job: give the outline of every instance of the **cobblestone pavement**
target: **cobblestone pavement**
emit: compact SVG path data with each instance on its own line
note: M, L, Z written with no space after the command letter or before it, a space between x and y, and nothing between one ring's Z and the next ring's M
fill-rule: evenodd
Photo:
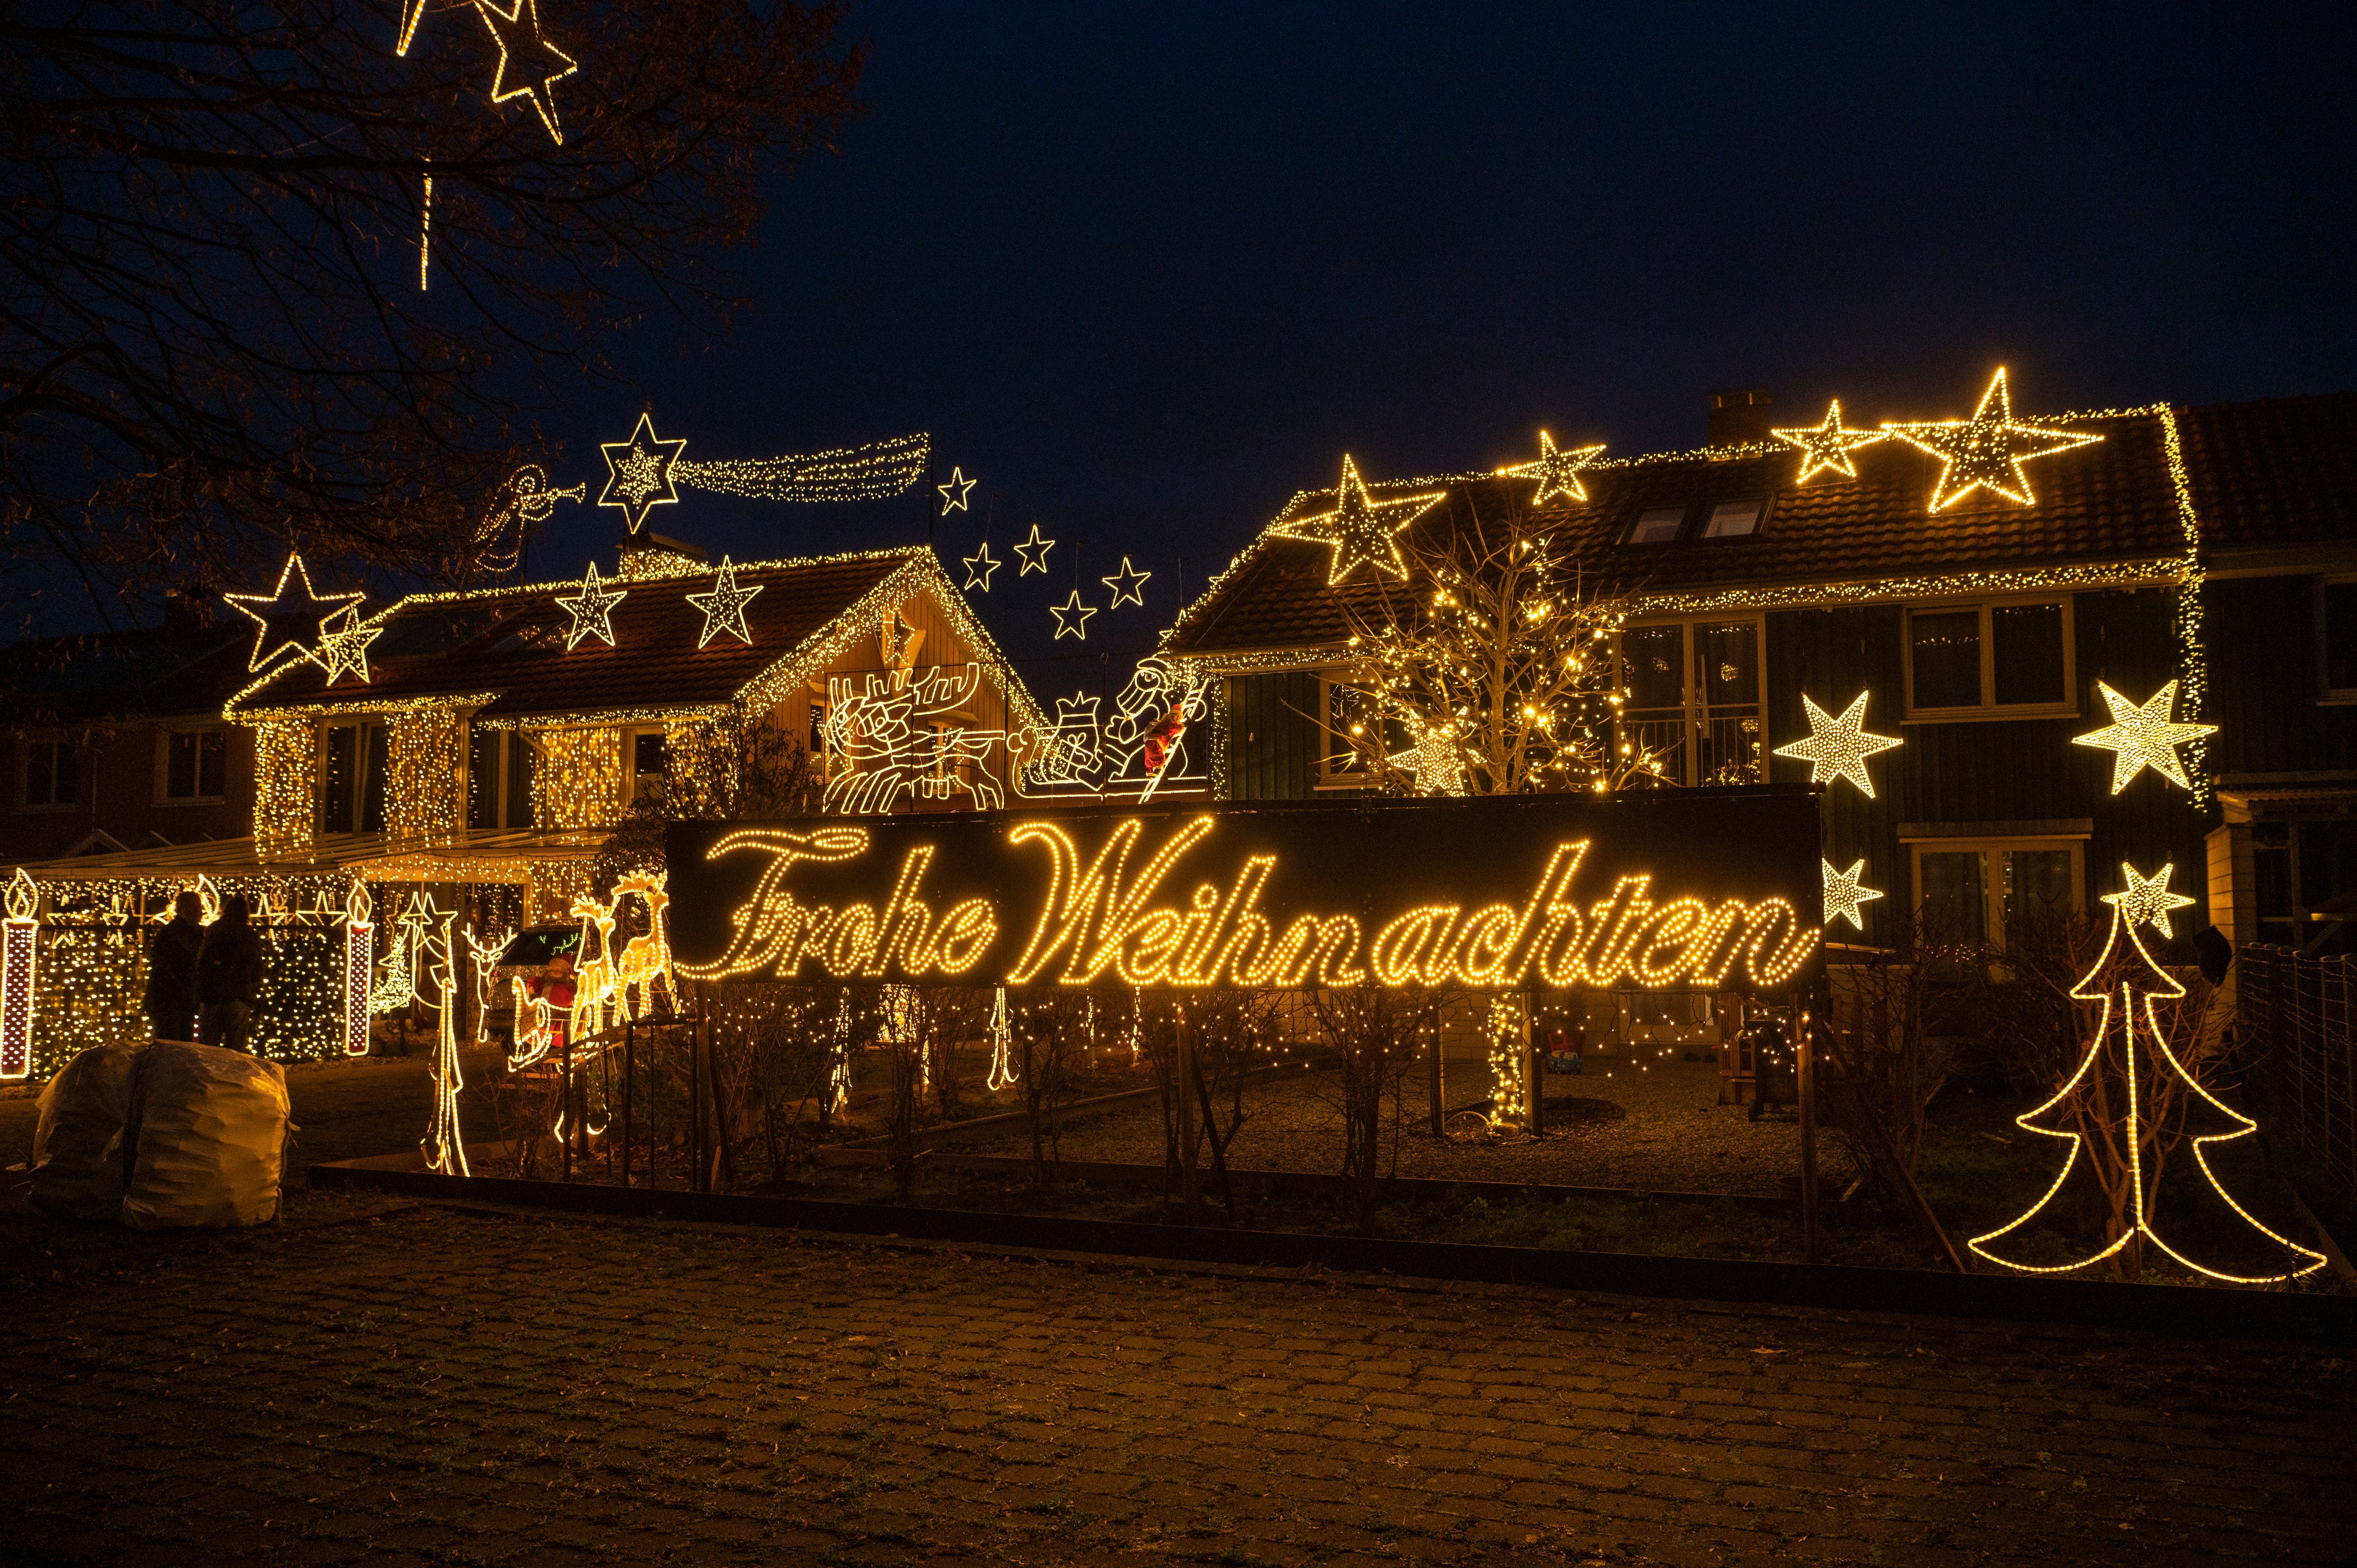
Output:
M2352 1361L2316 1349L1677 1304L1546 1292L1178 1268L312 1197L286 1226L243 1235L139 1238L11 1257L0 1374L0 1556L41 1562L565 1564L604 1561L890 1563L933 1555L1009 1561L1444 1562L1491 1555L1588 1563L1870 1560L1906 1564L2343 1559L2357 1533Z

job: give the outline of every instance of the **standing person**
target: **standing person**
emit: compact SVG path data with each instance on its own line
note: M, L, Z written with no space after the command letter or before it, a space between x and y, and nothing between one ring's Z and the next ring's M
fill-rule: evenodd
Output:
M231 895L222 901L220 917L204 935L198 961L198 983L203 1043L230 1049L248 1050L253 1015L263 976L263 956L259 939L250 926L248 903L242 895Z
M157 928L149 940L144 1005L154 1038L186 1042L194 1038L199 1004L199 954L204 933L200 921L203 906L193 890L182 890L174 900L172 919Z

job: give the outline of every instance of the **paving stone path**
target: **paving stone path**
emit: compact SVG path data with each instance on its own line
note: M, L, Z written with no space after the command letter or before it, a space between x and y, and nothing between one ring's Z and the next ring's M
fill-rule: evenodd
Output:
M286 1226L245 1235L127 1239L85 1251L21 1250L0 1278L0 1559L66 1563L513 1563L982 1561L1448 1562L1490 1557L1609 1564L1819 1559L1909 1563L2340 1561L2357 1547L2357 1362L2312 1348L1678 1304L1525 1290L1286 1277L758 1233L313 1197Z

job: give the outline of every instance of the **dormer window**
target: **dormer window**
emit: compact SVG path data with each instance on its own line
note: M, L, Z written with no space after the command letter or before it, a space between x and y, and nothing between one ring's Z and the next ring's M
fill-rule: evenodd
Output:
M1758 498L1721 501L1713 507L1704 532L1705 539L1720 539L1750 536L1758 532L1764 509L1764 499Z
M1649 509L1641 512L1631 526L1623 542L1633 545L1663 544L1675 542L1681 534L1687 513L1687 508L1681 506Z

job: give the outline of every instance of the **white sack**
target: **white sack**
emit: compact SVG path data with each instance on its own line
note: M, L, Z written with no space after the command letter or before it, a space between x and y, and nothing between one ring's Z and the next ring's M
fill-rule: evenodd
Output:
M121 1210L124 1222L137 1229L246 1226L265 1222L277 1216L289 1107L283 1071L276 1064L239 1052L199 1045L160 1042L143 1052L133 1099L137 1152Z
M124 1195L126 1162L124 1133L139 1047L125 1044L110 1044L86 1048L52 1077L40 1096L33 1156L31 1202L39 1210L57 1217L88 1220L111 1220L118 1217Z

